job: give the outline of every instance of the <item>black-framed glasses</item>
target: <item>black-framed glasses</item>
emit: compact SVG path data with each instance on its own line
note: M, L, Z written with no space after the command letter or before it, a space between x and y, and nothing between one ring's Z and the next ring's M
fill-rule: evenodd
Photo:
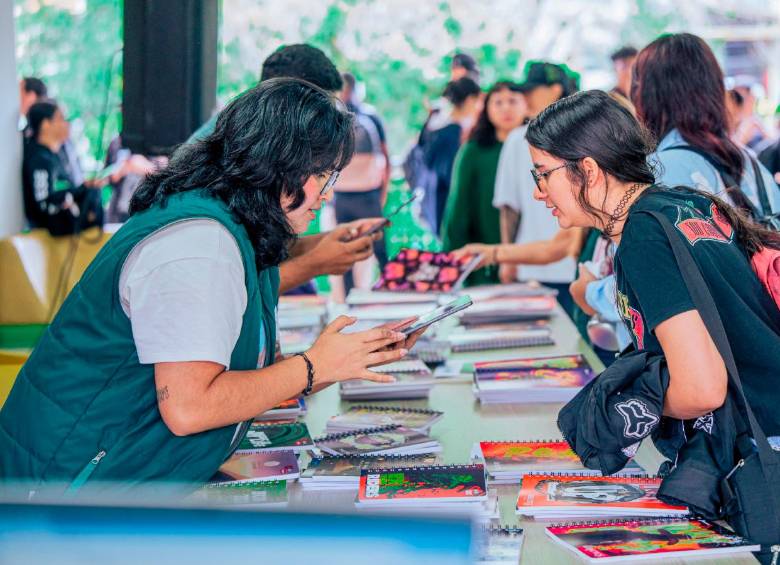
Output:
M567 166L567 163L564 164L549 170L540 173L535 169L531 169L531 174L536 184L537 188L541 188L540 183L541 179L545 179L554 172Z
M323 186L320 191L320 196L324 196L330 191L337 181L340 174L340 170L335 170L331 172L329 177Z

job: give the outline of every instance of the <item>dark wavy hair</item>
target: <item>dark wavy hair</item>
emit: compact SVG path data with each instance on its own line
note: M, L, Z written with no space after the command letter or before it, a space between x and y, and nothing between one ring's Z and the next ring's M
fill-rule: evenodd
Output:
M307 44L292 44L280 48L268 57L263 63L260 82L273 78L298 78L309 82L329 92L335 92L341 90L343 83L341 75L333 63L322 50Z
M246 229L254 247L258 268L276 265L286 258L287 248L295 235L288 222L281 201L282 196L291 196L293 209L305 200L303 185L310 176L341 169L351 160L354 146L352 115L339 108L331 95L316 86L301 80L286 78L265 81L237 97L219 115L214 132L197 143L182 146L175 152L166 168L146 178L134 194L130 204L131 216L156 205L164 206L171 195L191 190L203 189L226 204L235 217Z
M494 84L487 93L484 102L484 106L476 122L469 139L475 142L482 147L490 147L498 143L494 124L489 120L488 113L488 105L492 96L497 93L506 90L518 93L522 92L520 88L516 83L509 81L501 81Z
M463 77L459 79L448 83L443 91L442 96L448 100L453 106L458 107L462 105L470 96L479 95L481 91L479 85L472 79L468 77Z
M565 161L568 179L580 187L576 197L582 209L602 224L606 197L601 209L594 207L587 199L587 177L580 167L581 160L590 156L605 173L622 182L629 183L654 184L655 176L647 161L647 157L654 149L652 138L628 110L605 92L596 90L578 92L559 100L548 107L529 123L526 138L530 145Z
M723 73L711 49L700 37L687 33L663 35L642 49L634 63L631 97L637 111L637 116L659 141L675 127L690 145L707 153L720 163L725 171L739 183L743 175L744 159L740 149L729 137ZM731 187L729 194L737 205L747 210L752 208L744 195L737 187Z

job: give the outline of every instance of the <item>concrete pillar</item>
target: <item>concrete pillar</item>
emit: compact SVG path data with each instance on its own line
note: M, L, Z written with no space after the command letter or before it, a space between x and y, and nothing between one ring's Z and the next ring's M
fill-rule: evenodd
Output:
M21 136L18 131L19 109L18 77L16 68L13 0L0 0L0 238L18 232L23 226L23 210L21 186Z

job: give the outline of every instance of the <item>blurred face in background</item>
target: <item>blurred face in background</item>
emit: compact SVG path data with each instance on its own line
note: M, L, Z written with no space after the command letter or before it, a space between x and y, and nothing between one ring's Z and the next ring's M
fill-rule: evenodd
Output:
M46 136L46 138L54 141L60 144L64 143L69 137L69 124L63 114L61 109L57 109L51 118L43 121L41 129L41 134Z
M563 94L563 85L559 84L543 85L537 86L525 94L525 98L527 103L529 116L536 116L553 103L560 99Z
M497 136L500 138L505 137L509 132L522 124L527 115L528 109L525 99L522 93L513 91L508 88L504 88L491 94L488 99L486 108L488 119L495 128Z
M628 96L630 93L633 67L636 57L631 57L614 60L614 68L617 80L617 87L624 95Z

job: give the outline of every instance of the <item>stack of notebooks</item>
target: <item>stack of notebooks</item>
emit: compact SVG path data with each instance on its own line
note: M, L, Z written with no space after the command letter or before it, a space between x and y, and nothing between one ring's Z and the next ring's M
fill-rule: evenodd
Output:
M585 468L578 457L564 440L535 440L531 441L485 441L475 444L471 457L485 464L491 484L511 484L519 482L524 474L536 472L576 472L591 475L600 475L599 471ZM622 473L627 474L635 474L645 472L632 459Z
M276 450L262 453L239 453L235 454L222 464L216 474L210 479L210 483L224 484L253 483L264 481L294 480L298 478L300 474L297 457L293 450Z
M462 313L460 320L461 324L466 325L515 322L549 318L554 315L557 302L554 296L523 296L521 297L504 297L485 300L476 303Z
M232 506L239 505L259 509L285 508L289 501L286 481L267 481L265 482L242 482L220 483L209 483L191 495L194 502L217 506Z
M517 324L499 324L497 329L485 328L459 328L447 334L446 339L452 353L484 351L499 349L511 349L515 348L554 345L551 331L548 324L541 325L521 323Z
M255 420L264 421L269 421L294 420L306 414L306 407L304 399L301 397L287 400L281 403L275 407L257 416Z
M327 301L326 297L319 295L297 295L295 296L284 296L280 298L278 306L278 326L280 330L322 328L326 321L328 312L327 309Z
M436 454L419 455L339 456L331 456L312 458L307 467L301 474L299 482L304 489L318 490L347 489L357 490L359 483L360 474L363 469L384 469L402 467L426 467L441 464L441 457Z
M331 417L326 424L326 432L335 433L396 424L423 433L428 433L432 425L441 419L443 413L439 411L395 406L356 405L351 407L346 413Z
M651 517L688 514L687 507L667 505L655 497L662 483L659 477L646 475L624 476L595 476L582 473L535 473L523 475L521 482L521 488L516 505L517 514L544 520L551 520L624 516L639 517Z
M304 328L284 329L280 329L279 334L279 343L282 354L287 355L292 355L307 351L314 343L319 336L322 330L320 325Z
M483 404L502 403L565 402L571 399L587 384L595 377L595 372L582 355L543 357L474 363L474 394Z
M396 425L371 428L327 435L316 439L316 447L325 454L336 455L423 454L441 452L441 446L438 441L423 433Z
M483 285L468 288L469 295L475 303L497 298L514 297L557 296L557 291L549 287L546 287L538 283L528 282L518 282L514 283L504 284Z
M395 292L378 290L372 290L353 288L350 291L345 301L347 305L351 307L377 305L418 304L424 305L428 309L433 309L438 303L439 299L438 295L425 293L409 292L405 293L396 291Z
M474 563L478 564L489 563L493 565L517 565L520 560L521 551L524 537L522 528L497 524L482 527L476 537Z
M262 422L253 422L249 430L236 451L237 455L289 450L296 453L305 450L313 450L315 447L306 424L302 422L292 422L271 424Z
M361 473L356 506L366 508L388 508L427 512L443 510L449 513L480 513L488 499L486 480L483 466L479 464L470 465L438 465L427 467L402 467L386 469L363 469Z
M450 293L461 288L465 280L481 261L481 256L466 255L458 259L454 258L451 253L422 251L414 249L405 248L386 264L378 282L374 285L373 290L428 293L433 292Z
M420 360L405 360L372 368L373 371L389 374L395 378L395 382L387 383L380 383L364 380L357 380L341 381L340 386L340 395L343 400L374 400L427 398L435 382L432 372L425 363Z
M757 551L760 546L752 544L747 540L717 525L704 520L689 520L674 516L666 518L572 523L557 524L546 528L547 535L570 551L590 563L601 563L670 558L720 557L738 553Z

